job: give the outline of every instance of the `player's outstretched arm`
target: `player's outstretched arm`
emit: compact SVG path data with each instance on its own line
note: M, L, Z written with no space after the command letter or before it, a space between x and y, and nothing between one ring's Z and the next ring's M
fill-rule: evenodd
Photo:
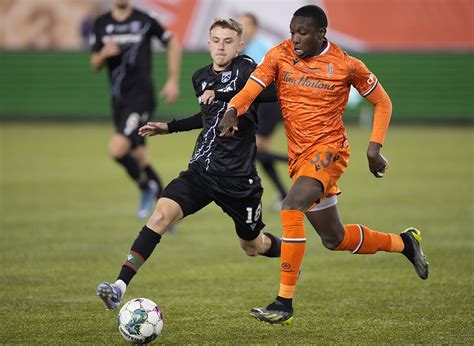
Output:
M139 128L138 132L140 136L145 137L149 137L157 135L168 134L169 132L168 124L167 123L157 122L148 122L148 123L140 128Z
M167 123L157 122L149 122L138 130L141 136L146 137L165 134L185 131L189 131L194 129L198 129L203 127L202 113L198 113L194 115L184 118L177 120L174 119Z
M374 105L374 116L373 127L370 141L367 152L368 161L369 165L369 169L374 176L381 179L388 167L388 162L384 156L380 153L380 149L384 141L386 132L387 132L392 112L392 104L390 99L380 83L379 83L371 94L366 97L367 100Z

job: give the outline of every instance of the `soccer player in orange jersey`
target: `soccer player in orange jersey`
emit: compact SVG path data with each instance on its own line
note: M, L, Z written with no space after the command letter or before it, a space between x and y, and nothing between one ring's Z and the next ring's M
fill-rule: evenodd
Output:
M392 105L389 97L376 77L361 61L350 56L326 38L327 18L323 10L314 4L300 8L295 12L290 24L291 37L269 51L262 62L253 73L244 88L230 102L219 127L222 136L231 136L238 130L237 123L238 116L242 115L261 91L274 81L285 124L288 145L289 173L294 183L282 204L281 217L283 232L281 252L281 272L280 289L276 300L265 308L253 308L251 314L262 321L274 324L291 324L293 317L292 301L301 264L304 255L306 239L304 225L305 214L321 238L323 245L330 250L350 251L354 254L372 254L378 251L402 253L410 260L421 279L428 279L428 262L420 247L422 233L414 228L409 228L399 235L379 232L361 224L342 224L337 207L337 196L340 192L337 182L348 165L350 150L342 118L347 103L351 84L374 106L374 117L373 128L367 152L369 169L376 178L382 178L388 166L388 162L380 153L391 116Z

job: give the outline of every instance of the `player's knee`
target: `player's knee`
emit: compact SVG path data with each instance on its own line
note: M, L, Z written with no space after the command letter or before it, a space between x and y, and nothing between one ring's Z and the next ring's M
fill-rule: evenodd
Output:
M171 219L164 213L160 210L156 209L155 210L149 219L148 222L153 228L154 229L165 229L170 225L171 221Z
M108 148L108 152L109 156L116 160L118 160L120 159L128 153L124 152L125 151L113 145L109 145Z
M112 139L108 144L107 150L109 155L113 158L116 159L120 159L126 155L129 154L130 150L130 143L129 143L125 140L118 140Z

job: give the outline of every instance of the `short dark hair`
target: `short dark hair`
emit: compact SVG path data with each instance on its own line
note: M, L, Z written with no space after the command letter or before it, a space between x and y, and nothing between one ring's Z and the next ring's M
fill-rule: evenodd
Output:
M309 5L301 7L299 9L294 12L293 16L309 17L313 19L316 25L320 28L327 28L328 24L327 16L326 15L324 11L319 7L315 5Z

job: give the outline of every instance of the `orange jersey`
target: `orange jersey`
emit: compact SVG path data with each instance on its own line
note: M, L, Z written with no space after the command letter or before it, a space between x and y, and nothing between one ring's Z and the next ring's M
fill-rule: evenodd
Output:
M303 59L299 59L294 51L292 42L289 38L270 50L266 55L263 61L252 74L248 83L256 82L264 88L275 81L279 101L284 119L288 144L288 151L290 167L300 158L311 154L311 148L317 145L343 143L347 137L342 118L347 103L351 84L355 87L362 96L367 96L375 89L378 83L377 79L361 61L348 55L330 41L327 46L320 55ZM240 102L240 98L236 97L230 101L229 107L234 107L238 110L238 114L249 105Z

